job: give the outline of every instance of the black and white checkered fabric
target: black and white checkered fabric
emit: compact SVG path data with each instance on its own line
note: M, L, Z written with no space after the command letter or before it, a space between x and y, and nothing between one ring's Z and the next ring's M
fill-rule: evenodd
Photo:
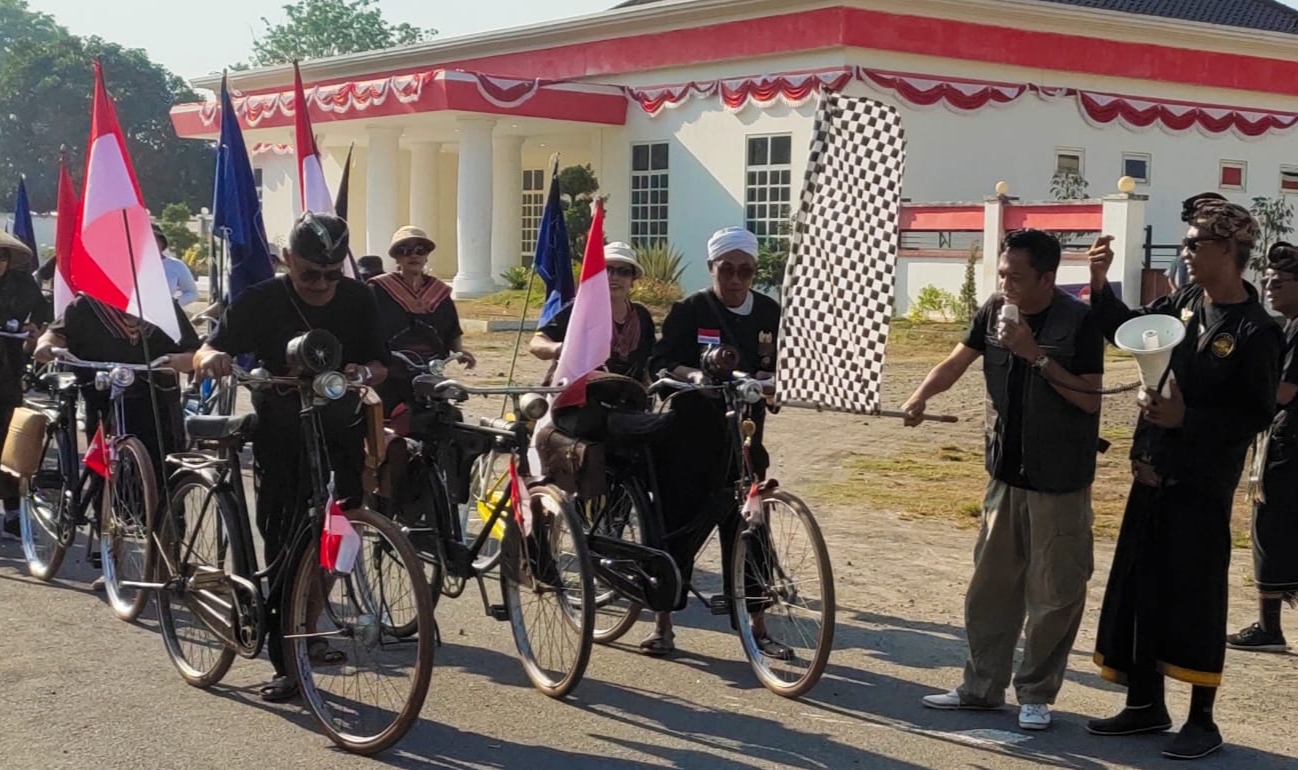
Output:
M899 240L899 223L906 144L899 113L891 107L868 99L824 92L819 103L800 207L795 222L783 290L777 373L777 403L858 414L876 414L880 408L880 387L891 313Z

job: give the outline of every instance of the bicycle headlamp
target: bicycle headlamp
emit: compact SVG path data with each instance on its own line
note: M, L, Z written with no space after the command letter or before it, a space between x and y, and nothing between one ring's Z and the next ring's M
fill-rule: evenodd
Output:
M739 352L734 346L724 345L711 346L700 356L700 368L711 377L725 376L730 374L739 364L740 357Z
M312 389L316 396L330 400L337 400L343 397L347 391L347 385L345 377L338 371L326 371L316 375L312 382Z
M545 415L549 408L549 401L543 396L536 393L525 393L519 400L520 410L524 417L531 421L535 421L541 419Z
M291 339L286 346L286 362L293 373L304 375L314 375L339 369L342 353L341 344L332 333L321 329L314 329Z

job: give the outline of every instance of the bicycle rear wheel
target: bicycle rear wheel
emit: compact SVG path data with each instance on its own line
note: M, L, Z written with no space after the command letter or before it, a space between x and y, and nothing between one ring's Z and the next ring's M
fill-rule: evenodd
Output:
M639 482L632 478L619 479L611 478L606 495L583 503L591 533L642 545L646 544L646 519L650 503ZM594 643L611 644L626 634L638 621L642 611L642 606L621 596L596 574L594 578L595 592L595 609L592 636Z
M589 554L581 519L568 495L550 485L534 485L527 490L531 499L532 533L525 536L514 516L509 517L502 546L501 585L516 647L528 677L536 688L555 699L567 696L580 681L590 658L594 623L595 593ZM534 609L535 618L527 617Z
M158 493L154 469L146 448L140 440L131 435L115 441L109 476L105 484L100 529L105 587L110 606L119 618L129 622L138 618L148 601L150 595L143 589L122 585L126 582L149 582L151 576L152 548L150 537L158 504Z
M824 539L809 508L798 497L778 489L762 497L762 508L766 523L753 531L738 533L732 550L730 601L734 611L744 652L760 682L774 693L791 699L805 694L818 682L827 664L833 642L836 608L832 570ZM753 620L760 614L768 637L789 650L786 660L765 654L753 629Z
M157 581L172 586L156 592L160 631L169 657L186 683L203 689L222 681L237 655L222 637L235 637L243 631L235 608L238 601L229 580L210 580L216 576L234 574L246 576L249 569L243 549L237 503L229 492L216 489L208 478L196 473L176 477L172 495L171 516L162 516L157 528L158 558L154 561ZM194 584L196 578L204 583L200 588Z
M55 577L75 536L74 512L71 505L72 487L80 478L76 458L75 448L70 446L62 429L46 433L40 466L34 475L19 479L21 540L29 574L39 580L50 581Z
M364 507L346 513L363 544L351 574L337 576L321 568L318 539L313 537L291 569L284 626L286 648L293 662L304 698L324 733L339 747L362 756L378 753L398 742L416 721L427 694L433 665L434 622L432 596L417 552L394 522ZM418 631L405 637L393 634L388 617L413 617ZM346 656L342 662L323 663L318 647L323 641ZM399 599L414 606L393 606L388 591L400 585ZM382 559L369 559L371 554L382 554Z

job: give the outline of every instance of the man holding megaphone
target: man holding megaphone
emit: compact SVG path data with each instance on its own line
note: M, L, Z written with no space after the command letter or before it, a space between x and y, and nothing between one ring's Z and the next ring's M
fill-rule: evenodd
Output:
M1181 248L1190 283L1136 311L1126 307L1109 286L1106 275L1113 258L1110 235L1099 238L1090 251L1092 313L1108 338L1141 360L1143 390L1131 454L1134 475L1101 612L1095 659L1106 679L1127 686L1126 708L1112 718L1091 720L1086 727L1092 734L1117 736L1166 731L1172 723L1164 701L1164 676L1193 685L1189 719L1162 753L1172 759L1195 759L1216 752L1224 742L1212 716L1225 656L1232 500L1251 441L1270 424L1275 407L1282 336L1243 274L1259 230L1250 212L1212 192L1186 200L1182 219L1189 226Z

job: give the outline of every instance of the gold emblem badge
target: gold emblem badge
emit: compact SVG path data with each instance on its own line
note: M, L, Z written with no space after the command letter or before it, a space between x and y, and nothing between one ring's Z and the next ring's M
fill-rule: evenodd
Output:
M1226 333L1222 333L1213 338L1211 345L1211 349L1214 355L1220 358L1225 358L1232 354L1235 348L1235 340L1233 336Z
M1181 321L1184 323L1188 323L1193 317L1194 313L1191 309L1187 308L1183 308L1181 312Z

